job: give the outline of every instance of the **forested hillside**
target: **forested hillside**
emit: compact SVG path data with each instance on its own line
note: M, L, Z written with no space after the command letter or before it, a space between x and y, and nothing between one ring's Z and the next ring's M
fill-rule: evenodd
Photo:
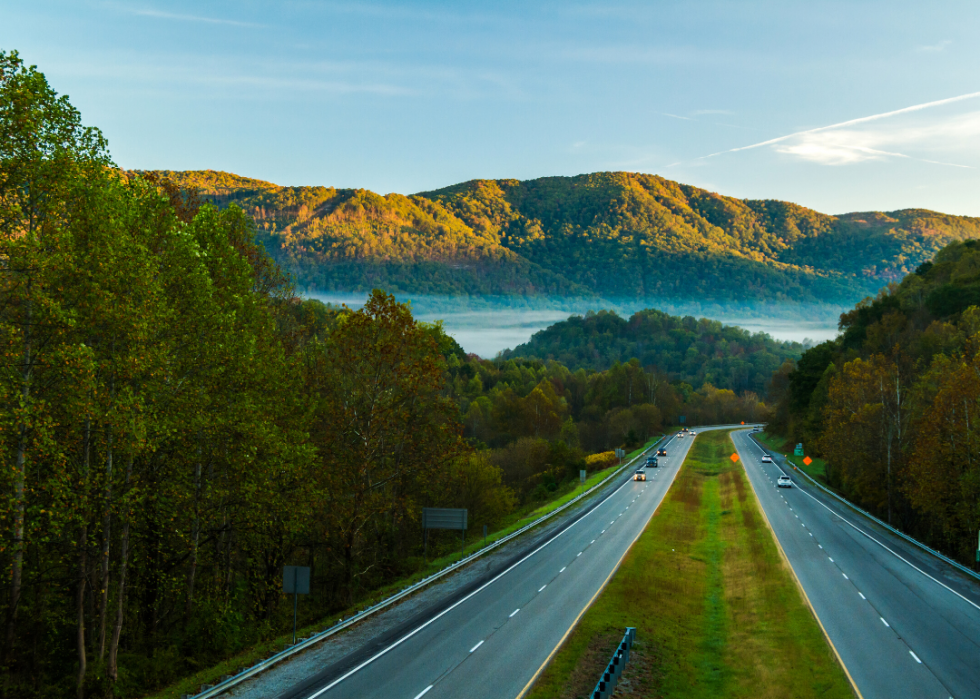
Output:
M795 367L788 361L773 377L770 398L776 402L771 430L807 444L807 452L828 459L828 479L859 504L966 563L972 563L980 520L980 434L976 426L980 403L980 244L972 240L949 245L907 277L840 317L841 337L806 351Z
M537 360L482 360L465 354L439 325L418 322L407 305L378 290L356 311L297 298L287 277L258 242L255 222L233 200L242 187L267 201L318 207L336 197L330 190L285 190L229 176L210 182L221 209L158 173L125 173L114 167L103 136L17 56L0 52L0 502L0 569L6 582L0 599L0 696L19 699L74 696L139 697L279 635L292 625L292 605L281 592L282 565L311 565L311 593L300 607L300 625L337 617L378 589L424 571L421 508L466 507L471 530L491 527L578 482L579 470L609 464L611 447L633 447L685 414L690 424L758 419L766 412L755 393L686 385L632 359L598 373ZM436 227L457 225L436 203L393 197L401 217ZM334 203L350 223L377 201L373 194L363 193ZM429 540L430 556L457 550L455 536ZM473 249L503 258L515 254L473 238Z
M281 187L220 172L196 171L159 173L223 206L235 200L258 224L263 245L307 288L352 291L382 286L392 292L447 294L570 294L731 302L784 301L851 303L910 272L949 242L980 237L980 220L917 210L826 215L783 201L738 200L651 175L617 172L528 180L478 180L411 196L319 187Z
M588 313L584 316L575 316L535 333L528 342L502 354L503 358L521 357L556 360L571 368L607 369L615 363L637 358L641 365L655 368L671 379L699 388L705 383L739 392L750 391L762 394L775 370L787 359L798 359L804 347L796 342L777 341L762 333L753 334L741 328L726 325L714 320L672 316L653 308L635 314L627 320L611 312Z

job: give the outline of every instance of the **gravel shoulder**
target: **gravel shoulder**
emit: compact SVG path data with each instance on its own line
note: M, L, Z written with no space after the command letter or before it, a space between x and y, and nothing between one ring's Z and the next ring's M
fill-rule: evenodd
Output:
M556 532L572 522L596 502L621 485L632 472L627 468L623 473L587 498L523 535L481 557L440 581L435 582L390 608L375 614L344 631L327 638L306 651L295 655L263 673L230 689L224 696L248 699L264 699L280 695L328 667L341 663L349 656L379 643L380 639L393 634L397 635L400 628L410 626L446 604L464 590L538 546Z

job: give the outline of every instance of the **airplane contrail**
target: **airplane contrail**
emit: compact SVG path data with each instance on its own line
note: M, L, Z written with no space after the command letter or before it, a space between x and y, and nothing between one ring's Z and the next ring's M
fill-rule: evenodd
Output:
M750 145L730 149L699 157L695 159L704 159L724 154L747 150L769 145L802 135L806 135L852 125L886 118L905 113L913 112L956 102L980 97L980 92L974 92L958 96L912 106L874 115L854 119L834 124L796 132Z

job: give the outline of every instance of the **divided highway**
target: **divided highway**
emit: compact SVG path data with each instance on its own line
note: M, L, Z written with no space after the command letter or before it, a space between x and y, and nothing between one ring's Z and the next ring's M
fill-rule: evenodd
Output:
M964 699L980 697L980 584L872 522L813 487L796 474L780 455L772 454L775 463L761 463L765 451L743 430L731 435L746 472L769 521L814 610L858 690L865 699L905 697L920 699ZM776 478L785 472L793 478L793 488L776 488Z
M623 556L642 531L666 493L686 455L692 439L671 437L665 443L668 455L665 467L650 470L647 482L633 482L632 470L604 501L554 537L548 538L505 570L440 613L419 621L385 644L358 652L283 694L282 699L339 699L343 698L430 699L457 697L497 699L519 697L617 567Z

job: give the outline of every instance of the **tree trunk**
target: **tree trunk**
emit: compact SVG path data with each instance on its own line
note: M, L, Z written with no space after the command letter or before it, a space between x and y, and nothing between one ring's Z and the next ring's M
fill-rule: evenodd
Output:
M80 530L78 543L79 551L79 576L77 592L77 645L79 666L77 680L77 699L84 699L84 684L87 667L87 653L85 635L85 597L87 578L87 558L88 530L87 523L83 522ZM83 452L83 488L87 487L89 471L90 441L91 425L90 420L86 418Z
M111 427L109 427L107 437L106 472L105 501L103 541L101 557L99 640L99 661L103 660L105 656L106 640L106 631L108 604L110 539L111 531L111 511L110 507L112 492L113 450L113 436Z
M125 599L129 546L130 518L131 509L128 503L126 505L121 534L120 553L120 566L117 610L110 645L107 674L111 682L116 682L118 675L118 667L117 663L118 649L123 623L125 607ZM128 497L134 458L131 454L128 458L123 497Z
M16 456L14 479L14 499L13 552L11 574L10 598L6 631L3 650L3 659L7 658L13 647L17 612L22 589L22 579L26 504L24 498L26 478L26 455L29 428L27 422L27 416L22 414L22 418L18 427L18 444ZM25 341L21 371L21 409L27 412L30 399L33 356L32 358L32 305L31 300L32 282L29 278L27 285L27 294L25 326Z
M200 533L200 498L202 467L202 451L199 434L198 457L195 468L194 515L192 534L190 564L188 576L186 602L184 618L186 623L190 618L192 608L197 569Z

